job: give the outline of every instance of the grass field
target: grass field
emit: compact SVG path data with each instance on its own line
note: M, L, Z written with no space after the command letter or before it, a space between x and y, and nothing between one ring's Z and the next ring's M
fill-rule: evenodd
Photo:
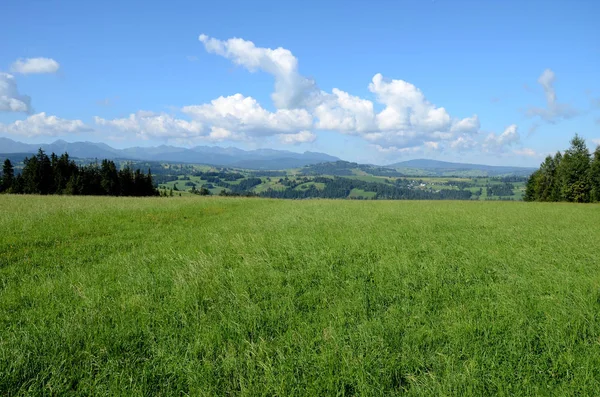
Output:
M600 395L600 205L587 205L503 202L305 200L301 201L205 197L142 198L36 197L2 195L0 205L0 395L271 395L283 396L376 395Z

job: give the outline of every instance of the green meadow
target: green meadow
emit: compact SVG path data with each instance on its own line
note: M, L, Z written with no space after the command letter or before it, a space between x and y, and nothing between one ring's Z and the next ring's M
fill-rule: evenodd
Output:
M311 396L600 395L600 205L479 201L415 201L285 200L209 197L135 198L1 195L0 200L0 395L130 395L135 396L174 395Z

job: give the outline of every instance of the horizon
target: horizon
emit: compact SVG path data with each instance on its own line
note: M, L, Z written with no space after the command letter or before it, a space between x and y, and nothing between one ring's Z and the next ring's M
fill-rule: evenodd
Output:
M57 139L51 142L44 142L28 144L28 145L51 145L59 143L74 144L81 143L97 145L98 144L104 144L113 149L120 150L124 150L138 148L154 148L165 147L192 150L199 147L210 148L233 149L238 149L247 152L265 150L274 150L280 152L289 152L297 154L307 154L305 153L320 154L336 157L324 152L316 152L308 150L302 151L295 151L291 149L279 149L265 148L251 149L247 150L238 148L234 146L204 145L198 145L191 147L187 147L171 145L166 145L162 144L157 146L134 146L122 148L117 148L103 142L81 141L77 141L69 142L63 139ZM338 157L336 161L324 161L321 163L333 162L337 161L382 167L390 167L400 163L415 161L434 161L444 163L459 165L467 165L493 167L522 168L534 169L538 167L530 166L521 166L509 164L494 165L492 164L454 161L449 161L420 157L405 159L391 163L384 163L380 164L374 163L359 163ZM10 154L19 152L4 152L0 151L0 154ZM203 164L202 162L194 163L186 161L183 163L196 164ZM166 163L172 163L174 161L160 160L155 161L162 161ZM26 143L17 141L12 140L16 143ZM75 158L79 158L76 156L69 156ZM58 155L62 153L54 153ZM40 146L39 149L44 149Z
M0 137L30 144L56 141L104 143L114 148L173 146L178 147L213 146L246 150L267 149L323 153L356 163L382 165L418 159L498 166L537 167L547 155L563 150L577 132L592 150L600 143L600 49L595 38L600 36L600 28L595 21L600 5L594 2L526 2L481 3L445 0L369 5L340 3L271 4L263 0L255 3L197 4L178 0L168 5L110 1L97 6L68 0L44 4L10 1L0 33L9 38L0 57Z

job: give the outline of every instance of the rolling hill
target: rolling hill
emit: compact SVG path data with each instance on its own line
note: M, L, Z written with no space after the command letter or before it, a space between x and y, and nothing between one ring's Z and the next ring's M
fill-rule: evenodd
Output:
M504 175L527 176L534 172L536 168L507 166L495 166L478 164L458 163L449 162L425 159L415 159L386 165L388 168L392 168L406 174L415 174L419 174L419 169L426 172L421 172L420 174L429 174L437 176L496 176Z

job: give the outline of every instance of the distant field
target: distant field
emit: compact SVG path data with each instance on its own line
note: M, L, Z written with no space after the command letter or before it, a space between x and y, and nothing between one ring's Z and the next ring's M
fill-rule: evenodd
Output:
M465 201L416 201L280 200L204 197L142 198L0 196L0 395L276 395L280 396L389 395L600 395L600 205Z

